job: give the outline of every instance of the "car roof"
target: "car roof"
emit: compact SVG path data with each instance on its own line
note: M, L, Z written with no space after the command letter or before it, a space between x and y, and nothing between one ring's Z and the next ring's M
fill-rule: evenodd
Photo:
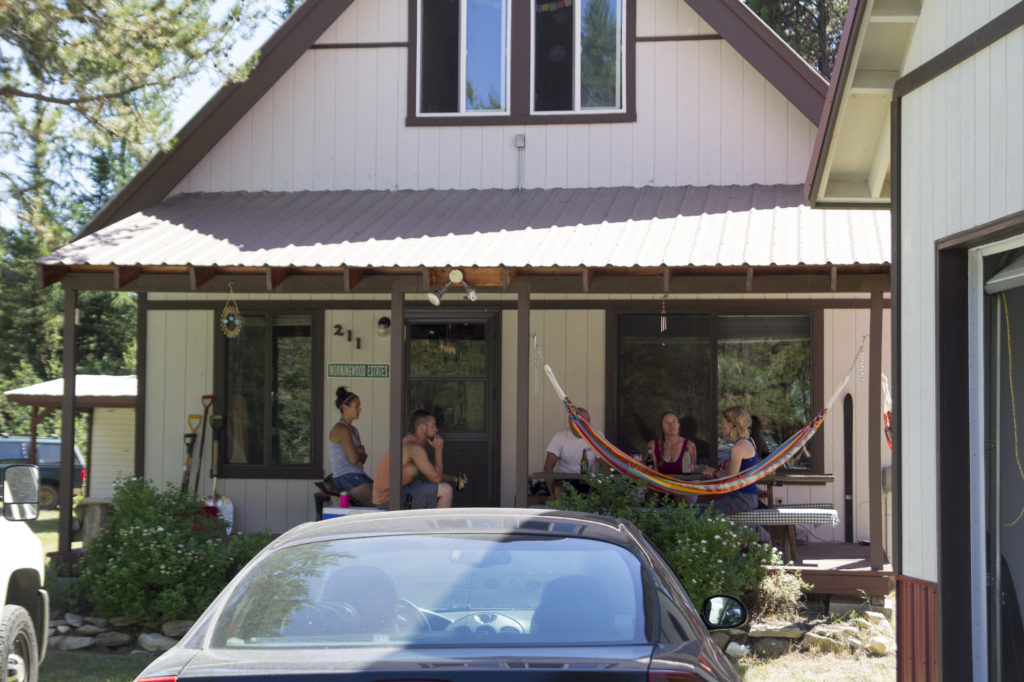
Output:
M506 533L585 537L636 547L638 530L626 520L584 513L549 509L493 508L454 508L379 512L359 514L303 524L288 531L272 543L273 547L359 535L430 534L444 533L499 534Z

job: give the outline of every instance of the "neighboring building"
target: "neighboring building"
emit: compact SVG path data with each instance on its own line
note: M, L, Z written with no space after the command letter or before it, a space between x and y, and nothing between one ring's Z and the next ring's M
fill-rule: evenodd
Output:
M75 379L76 411L87 415L88 439L84 448L89 468L84 495L97 498L110 498L113 494L113 482L118 475L132 475L135 470L135 421L137 381L135 376L88 375L78 374ZM4 394L9 401L32 409L32 424L36 425L51 412L60 408L64 392L64 379L56 379L8 391ZM36 434L17 434L31 436Z
M218 490L233 499L237 528L282 530L313 518L312 483L328 469L326 433L335 420L334 391L344 384L361 396L364 412L357 425L369 450L368 473L402 436L405 415L422 405L436 412L445 437L445 468L466 470L471 480L458 505L526 505L528 473L542 468L547 443L566 416L535 362L531 332L568 393L616 443L630 450L646 440L664 409L675 408L696 421L696 435L715 449L719 409L735 401L752 405L783 435L818 409L853 362L866 334L876 341L849 385L850 417L838 408L812 446L807 469L836 474L835 485L786 490L790 502L830 501L841 511L840 528L814 531L822 539L883 543L881 487L867 484L884 466L880 416L868 413L875 372L888 371L889 220L886 211L825 212L804 206L801 191L827 84L739 1L431 2L306 0L263 47L261 62L245 84L227 86L180 132L175 150L157 157L97 214L72 244L38 261L41 284L63 283L71 306L77 289L116 289L140 294L138 474L166 483L180 478L186 414L201 411L201 395L216 395L212 413L226 416ZM435 308L425 295L448 281L454 267L472 288L451 285ZM220 319L234 301L243 321L239 334ZM211 490L206 464L200 492Z
M806 188L815 206L892 208L894 260L894 317L896 522L893 560L898 574L900 679L1023 679L1024 524L1020 520L1024 488L1019 425L1024 423L1024 403L1014 403L1024 381L1014 348L1024 336L1024 3L1007 0L979 3L939 0L899 2L861 0L852 4Z

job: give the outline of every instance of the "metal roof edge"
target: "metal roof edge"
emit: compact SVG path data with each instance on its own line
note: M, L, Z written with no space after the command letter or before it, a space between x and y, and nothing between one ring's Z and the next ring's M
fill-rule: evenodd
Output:
M177 184L251 108L305 52L325 30L352 4L352 0L304 0L291 15L261 46L259 62L245 82L226 84L188 121L174 137L176 144L169 152L159 151L112 197L102 206L72 239L78 239L162 200Z
M818 208L817 197L827 156L827 150L831 144L843 94L852 71L852 59L862 26L868 0L850 0L850 5L837 54L834 70L825 99L821 116L804 186L804 197L812 208Z
M826 80L748 7L740 0L686 0L687 4L721 35L760 73L771 83L806 117L815 125L819 123L828 87Z

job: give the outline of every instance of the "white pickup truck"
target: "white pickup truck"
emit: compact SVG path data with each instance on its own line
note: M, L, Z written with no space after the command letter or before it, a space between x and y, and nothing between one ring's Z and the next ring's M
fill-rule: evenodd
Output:
M0 483L2 511L0 518L0 585L3 607L0 616L0 661L6 674L3 680L21 682L37 682L40 663L45 653L49 626L49 599L44 587L44 555L40 540L24 522L37 518L39 506L39 476L37 468L31 465L12 465L0 472Z

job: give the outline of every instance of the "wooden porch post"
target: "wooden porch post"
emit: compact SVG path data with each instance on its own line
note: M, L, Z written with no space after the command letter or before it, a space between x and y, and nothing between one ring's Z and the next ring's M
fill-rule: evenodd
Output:
M61 402L62 417L59 489L58 502L60 506L58 529L58 553L69 558L71 550L72 520L72 483L74 459L74 430L76 382L77 338L77 329L75 315L77 300L77 290L65 287L64 306L62 364L63 362L63 394Z
M873 291L871 295L870 308L870 317L868 422L869 512L870 564L873 571L880 571L883 566L882 489L881 474L881 447L880 443L882 426L881 388L882 336L882 291Z
M516 426L515 492L514 507L528 507L529 490L528 486L529 466L529 397L530 339L530 293L528 281L521 280L517 301Z
M389 464L389 510L397 510L401 508L401 456L404 428L402 416L404 393L404 336L405 332L404 317L404 291L401 278L397 276L393 281L391 295L391 330L390 367Z

